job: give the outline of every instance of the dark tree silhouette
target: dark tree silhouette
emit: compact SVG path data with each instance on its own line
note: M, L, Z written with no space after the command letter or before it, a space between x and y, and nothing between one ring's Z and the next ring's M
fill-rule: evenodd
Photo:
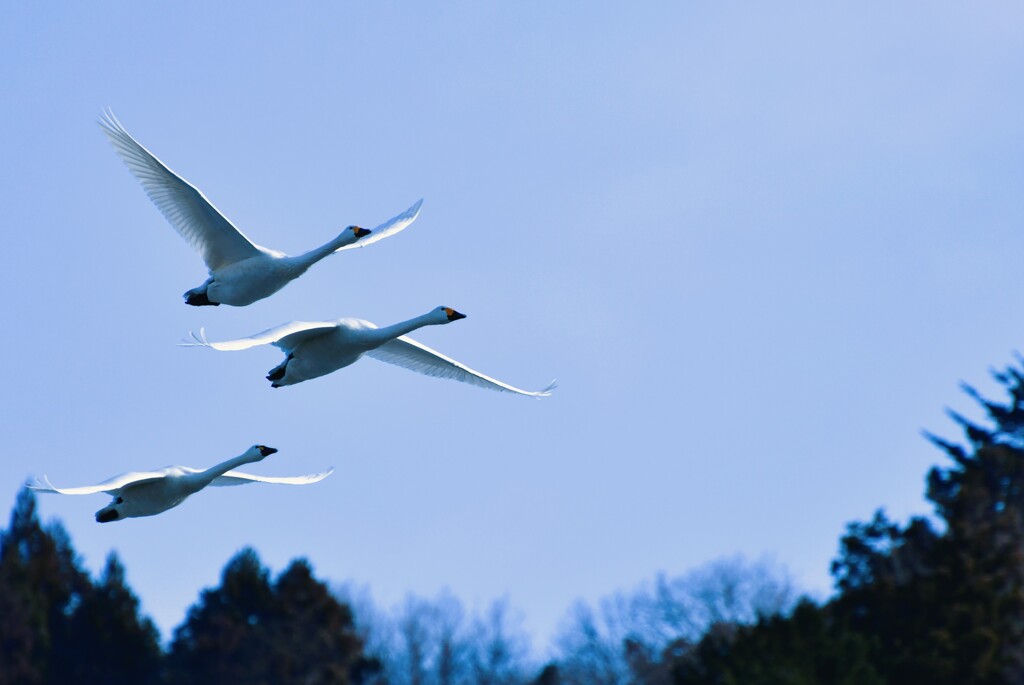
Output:
M64 528L56 523L44 529L38 517L35 497L30 490L22 489L18 495L9 526L0 539L0 591L4 596L2 603L12 610L1 620L3 652L0 661L0 683L6 682L30 684L63 682L59 670L54 668L63 655L73 653L73 638L68 619L91 588L88 576L82 571Z
M932 467L927 479L927 495L945 529L938 533L924 518L913 518L904 528L890 522L880 512L869 524L852 524L842 541L841 555L833 567L840 593L834 609L848 620L851 627L872 638L876 647L873 661L888 682L971 683L990 685L1024 682L1024 375L1014 367L992 374L1007 392L1009 400L1004 404L986 399L968 385L963 388L987 413L991 427L982 427L951 411L951 416L964 429L967 445L956 444L930 434L928 438L950 457L952 465Z
M138 599L126 584L124 569L116 555L112 552L107 558L103 572L99 580L84 597L68 621L72 640L68 647L73 653L61 655L54 666L60 682L81 684L112 685L144 685L158 681L162 660L158 631L148 618L140 616Z
M254 550L247 548L238 553L225 567L220 587L203 591L198 603L190 609L185 623L176 630L167 661L168 683L227 682L243 685L287 685L292 683L314 685L344 685L350 682L349 671L366 672L367 666L361 659L361 643L355 634L350 610L331 596L325 585L314 578L307 562L300 560L294 562L271 584L268 571L262 566Z
M23 683L27 685L42 682L42 674L38 668L34 658L41 650L37 645L40 639L37 626L33 626L31 601L24 589L12 584L0 571L0 685L17 685Z
M1024 371L1011 367L992 375L1009 396L1005 404L984 398L969 385L963 388L986 412L991 426L980 426L953 412L950 416L963 427L967 444L960 445L929 434L928 438L949 456L953 464L934 467L927 476L927 497L933 502L940 527L918 516L901 527L879 511L870 522L851 524L841 542L840 555L832 567L839 595L824 607L802 605L792 617L761 621L757 626L727 631L709 631L696 648L676 660L676 683L928 683L932 685L1013 685L1024 682Z
M804 599L788 617L777 616L762 619L752 626L721 624L714 625L695 648L684 653L676 659L673 671L675 682L680 685L883 685L884 681L872 666L868 639L838 624L827 608L822 608Z
M274 643L279 647L276 658L278 664L276 683L347 683L350 671L361 655L361 642L356 635L350 607L337 602L325 584L315 579L307 561L300 559L293 562L279 577L275 585L276 610L273 626L277 635ZM368 667L365 663L358 663L358 673L364 673Z

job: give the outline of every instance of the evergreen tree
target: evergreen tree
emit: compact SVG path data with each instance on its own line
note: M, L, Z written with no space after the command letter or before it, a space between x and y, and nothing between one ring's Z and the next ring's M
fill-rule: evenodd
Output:
M839 595L824 607L802 605L792 617L762 621L755 627L708 632L695 650L677 660L676 683L893 683L928 683L932 685L1015 685L1024 681L1024 371L1013 367L993 374L1010 398L1004 403L988 400L967 385L965 389L984 409L992 426L984 427L951 413L964 430L968 445L959 445L934 436L927 436L951 458L952 465L933 467L928 476L927 494L944 526L938 530L923 518L913 518L905 527L891 522L879 511L871 522L851 524L841 542L840 556L832 566Z
M37 644L39 640L38 632L33 629L31 605L30 599L23 589L11 583L4 574L0 572L0 685L31 685L42 682L42 673L37 667L36 657L41 651Z
M170 683L216 682L258 685L272 683L271 674L266 671L262 656L270 650L265 630L259 630L273 615L273 594L267 570L263 568L254 550L246 548L229 561L222 574L220 587L203 591L197 604L190 607L185 623L175 630L167 662Z
M74 636L71 631L68 619L91 588L89 577L82 571L64 528L56 523L44 529L38 517L35 497L29 489L22 489L18 495L8 528L0 538L0 603L12 612L1 620L3 652L0 661L0 683L64 683L55 667L61 656L70 652Z
M295 560L272 585L267 572L252 549L247 548L238 553L225 567L220 587L203 591L199 602L190 609L185 623L176 630L168 658L167 676L170 683L222 682L243 685L334 685L347 685L352 668L367 673L367 665L360 661L362 645L355 634L350 610L331 597L325 585L314 578L307 562Z
M105 567L99 581L84 597L69 619L71 642L68 646L68 653L62 654L55 665L55 674L60 682L82 685L144 685L157 682L162 660L158 633L152 622L139 614L139 600L126 584L124 569L115 553L111 553L106 560Z
M872 647L871 661L888 682L925 682L939 684L971 681L957 679L957 656L950 651L948 605L940 599L936 566L940 562L938 550L943 540L924 519L914 518L905 529L890 521L880 510L870 522L850 524L840 546L841 552L832 569L840 595L829 606L832 613L843 618L852 630L868 638Z
M675 682L680 685L883 685L884 681L872 665L868 640L858 633L849 630L835 619L829 610L804 599L788 617L776 616L762 619L752 626L715 625L704 637L696 648L677 659L674 670Z
M834 569L841 594L834 607L849 619L851 626L874 639L877 647L875 662L888 681L992 685L1024 683L1024 374L1013 366L992 375L1009 395L1006 404L986 399L968 385L963 388L985 411L992 425L984 428L951 411L951 415L963 428L968 445L959 445L931 435L927 436L951 458L952 465L933 467L927 477L927 496L946 529L939 533L920 517L901 528L878 514L872 523L851 526Z
M356 637L352 615L349 607L338 602L329 591L325 584L315 579L307 561L300 559L293 562L278 578L275 584L276 613L274 622L276 654L274 660L277 666L275 682L321 684L348 683L348 675L361 651L361 641ZM367 665L360 662L359 673L366 671Z

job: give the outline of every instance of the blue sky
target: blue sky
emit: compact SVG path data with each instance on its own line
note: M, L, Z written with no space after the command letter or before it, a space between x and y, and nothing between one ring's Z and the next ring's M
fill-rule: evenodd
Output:
M367 583L384 604L448 587L473 607L506 593L541 640L553 630L571 602L630 587L658 571L674 574L723 555L773 553L809 592L829 592L828 566L845 525L884 505L896 518L926 512L923 474L943 456L919 436L922 429L958 436L942 409L973 410L958 381L993 390L986 369L1008 363L1023 340L1018 289L1023 238L1024 11L1015 3L649 3L625 7L581 3L179 3L161 6L103 2L80 5L9 4L0 11L0 75L6 105L0 113L0 186L9 250L4 271L6 390L0 400L5 449L0 478L10 502L27 475L47 473L56 484L87 484L127 470L179 463L204 468L261 441L281 451L251 470L278 475L337 468L330 480L307 488L251 486L207 492L158 517L102 526L92 520L105 497L43 498L43 513L61 517L91 570L114 548L127 565L129 581L166 634L237 549L252 544L275 571L296 556L308 556L321 577ZM323 243L348 224L375 225L425 197L419 221L392 240L329 258L277 295L245 308L187 308L179 294L205 280L203 264L151 205L94 123L106 105L147 148L196 185L255 242L294 253ZM492 376L529 389L560 379L555 397L539 402L419 376L369 360L325 378L273 392L262 377L280 358L271 347L230 354L174 346L188 331L204 325L212 340L243 336L286 321L356 316L387 325L442 304L469 314L455 325L421 331L417 339Z

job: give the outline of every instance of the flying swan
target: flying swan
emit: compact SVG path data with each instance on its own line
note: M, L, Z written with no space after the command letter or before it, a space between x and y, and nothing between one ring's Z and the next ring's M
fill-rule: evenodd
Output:
M105 492L113 497L112 503L95 513L96 522L103 523L134 517L152 516L177 506L190 496L208 486L232 486L255 482L301 485L316 483L333 473L333 468L323 473L289 477L271 477L254 475L232 470L237 466L259 461L279 450L263 445L254 445L242 454L205 470L200 470L184 466L170 466L152 471L124 473L96 485L67 488L57 488L44 476L42 481L27 485L31 490L68 495L83 495Z
M186 346L203 346L222 351L234 351L267 344L280 348L285 354L285 360L269 371L267 378L275 388L298 383L327 374L352 364L365 355L430 376L452 379L490 389L535 397L548 397L555 386L554 382L540 391L526 391L484 375L404 335L427 325L443 325L466 317L450 307L441 306L413 319L382 328L362 319L348 318L324 322L290 322L246 338L219 342L208 342L203 328L198 335L191 333L192 341L182 342Z
M245 306L271 295L301 275L314 264L334 252L365 246L400 232L415 220L422 204L421 199L404 212L372 230L350 225L335 239L302 255L292 256L254 244L212 205L200 190L172 171L130 135L111 112L107 111L98 122L114 147L151 200L174 228L202 256L211 276L203 284L183 294L188 305L220 305Z

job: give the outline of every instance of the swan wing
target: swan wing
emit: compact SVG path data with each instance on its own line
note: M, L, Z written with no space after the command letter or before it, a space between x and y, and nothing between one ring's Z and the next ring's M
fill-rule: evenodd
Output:
M257 346L270 344L284 350L294 349L298 344L307 339L321 335L336 327L336 322L310 322L294 321L261 332L249 337L226 341L212 342L207 340L204 327L200 329L199 334L190 331L191 340L184 340L178 345L183 346L203 346L222 351L233 351L242 350Z
M494 390L536 397L547 397L555 387L554 381L541 391L526 391L497 380L476 371L406 336L401 336L366 353L370 357L430 376L451 379Z
M99 121L101 127L134 176L139 180L148 196L177 232L199 253L211 271L264 253L251 242L218 211L202 192L172 171L128 133L109 110Z
M254 482L296 485L304 485L319 482L333 473L334 469L330 468L327 472L287 477L275 477L254 475L232 470L226 472L222 475L217 477L211 482L211 486L234 486Z
M406 211L396 216L372 230L369 236L360 239L354 243L338 248L335 252L357 248L361 248L398 233L410 225L418 216L423 200L420 199Z
M166 475L165 471L151 471L147 472L129 472L111 478L95 485L65 488L59 488L53 485L45 475L42 480L37 479L35 483L27 484L27 487L35 491L55 493L67 495L85 495L103 492L110 493L130 485L136 485L163 479Z

